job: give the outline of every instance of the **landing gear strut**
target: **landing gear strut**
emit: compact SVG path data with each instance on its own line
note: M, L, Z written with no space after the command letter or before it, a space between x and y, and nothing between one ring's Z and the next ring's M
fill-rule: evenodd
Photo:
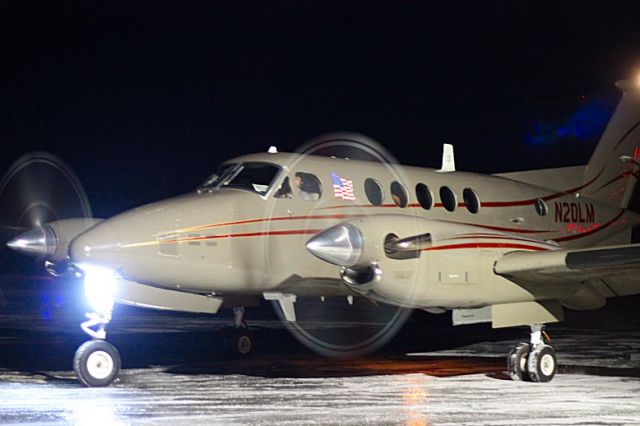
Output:
M104 340L106 337L106 326L111 320L112 306L107 313L101 314L93 312L85 314L88 320L81 324L81 329L93 339L86 342L79 347L75 353L73 365L77 378L83 385L91 387L100 387L107 386L117 379L121 368L121 358L116 348L111 344Z
M530 343L521 343L514 347L510 352L507 359L508 372L513 381L547 382L551 381L554 377L557 371L557 357L554 349L544 341L543 325L537 324L531 326L531 334Z
M253 349L253 340L252 335L244 319L245 313L245 307L234 307L234 327L226 327L221 331L222 335L222 344L225 354L234 358L244 358L249 356Z

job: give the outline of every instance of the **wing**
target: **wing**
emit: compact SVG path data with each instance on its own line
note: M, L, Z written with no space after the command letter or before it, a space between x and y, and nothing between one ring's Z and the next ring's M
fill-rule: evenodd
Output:
M335 279L314 277L301 277L298 275L293 275L272 290L272 291L290 294L300 297L319 297L324 296L328 297L354 295L354 293L348 289L340 279L336 278Z
M582 292L582 299L600 300L600 305L604 304L603 299L609 297L633 295L640 293L640 244L627 245L575 250L558 250L542 252L529 252L519 251L507 253L497 261L494 267L494 272L516 283L531 286L538 284L552 284L563 285L579 283L584 284L578 292ZM570 299L566 305L573 308L574 301ZM592 308L585 306L575 306L584 309Z

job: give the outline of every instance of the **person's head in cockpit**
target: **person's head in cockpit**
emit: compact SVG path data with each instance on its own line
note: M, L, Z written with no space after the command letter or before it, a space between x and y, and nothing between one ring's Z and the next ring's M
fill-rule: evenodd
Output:
M293 181L295 190L300 198L307 201L314 201L319 199L319 194L317 188L314 187L314 183L305 177L305 173L296 173Z

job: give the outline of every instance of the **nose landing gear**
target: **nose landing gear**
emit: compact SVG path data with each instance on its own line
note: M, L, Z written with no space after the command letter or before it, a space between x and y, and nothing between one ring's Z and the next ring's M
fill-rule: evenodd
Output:
M111 321L111 310L106 314L99 314L94 312L85 314L88 320L81 324L82 330L94 339L82 344L76 351L73 364L76 375L78 379L83 385L91 387L103 387L109 385L118 378L121 367L121 358L116 348L111 344L104 340L106 337L106 325Z
M548 382L554 378L557 371L557 359L555 351L551 346L545 343L543 325L536 324L531 326L531 336L530 343L520 343L511 350L507 358L508 375L515 381Z
M244 319L245 311L244 307L234 307L234 327L225 327L222 331L222 346L226 355L233 358L247 358L252 352L254 347L252 335Z

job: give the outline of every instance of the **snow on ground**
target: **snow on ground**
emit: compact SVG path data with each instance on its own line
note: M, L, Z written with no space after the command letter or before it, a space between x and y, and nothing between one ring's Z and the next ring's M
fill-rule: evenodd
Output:
M542 425L557 424L640 424L640 380L636 378L561 374L550 384L519 383L478 374L439 378L423 374L382 375L363 377L317 378L269 378L240 375L186 375L172 374L158 368L125 370L121 381L111 388L88 389L77 386L70 373L53 373L50 377L5 371L0 376L0 424L61 424L98 425L139 423L190 424L433 424L505 425L520 424Z

